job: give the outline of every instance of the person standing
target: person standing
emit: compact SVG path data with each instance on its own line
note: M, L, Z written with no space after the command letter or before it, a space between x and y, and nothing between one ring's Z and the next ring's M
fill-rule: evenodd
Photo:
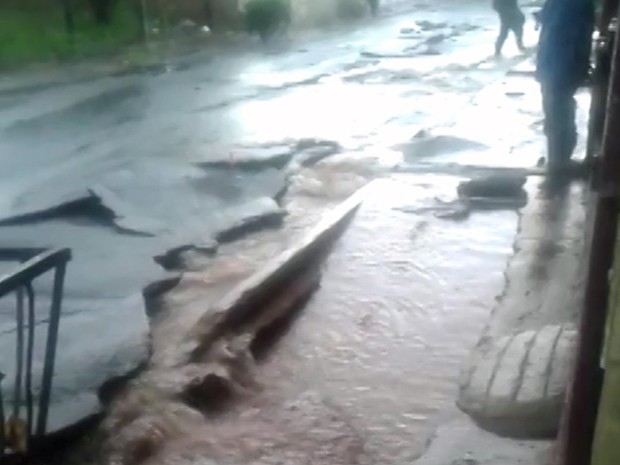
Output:
M525 49L523 42L523 30L525 22L525 16L521 10L516 0L493 0L493 8L498 13L500 20L500 30L495 47L495 55L500 57L503 46L511 30L515 37L519 50L524 51Z
M550 174L564 172L571 167L571 158L577 143L576 110L575 95L578 89L587 79L590 67L590 58L595 19L594 0L547 0L537 17L540 27L540 31L536 69L536 76L541 88L544 119L544 129L547 140L547 167Z

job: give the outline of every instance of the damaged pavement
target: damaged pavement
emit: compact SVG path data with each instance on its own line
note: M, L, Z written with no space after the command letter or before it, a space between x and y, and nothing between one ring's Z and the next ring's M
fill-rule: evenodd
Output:
M246 51L202 62L196 56L188 69L157 76L121 76L36 92L29 100L0 93L1 153L8 154L15 176L2 178L0 242L7 246L71 246L75 257L69 267L52 408L52 429L60 428L103 408L106 417L98 428L54 459L58 463L147 464L234 463L475 465L545 463L562 398L577 311L564 287L579 289L586 189L578 183L558 192L545 191L536 163L543 150L538 92L530 77L507 72L532 58L515 53L498 62L490 58L496 25L489 6L460 1L449 15L441 4L321 39L267 55ZM512 190L488 197L467 180L480 174L511 178ZM13 319L3 311L0 315L0 354L12 353ZM283 291L271 301L259 293L263 282ZM579 98L581 128L587 116L587 95ZM45 300L50 283L40 282L36 292ZM46 146L29 147L33 136L46 139ZM299 254L316 258L300 268ZM337 224L337 236L324 233ZM321 249L308 248L319 237Z

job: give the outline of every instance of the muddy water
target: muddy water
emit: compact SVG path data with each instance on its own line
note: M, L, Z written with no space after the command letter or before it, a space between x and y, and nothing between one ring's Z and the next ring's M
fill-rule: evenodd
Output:
M263 389L240 400L232 409L197 429L196 435L170 446L152 463L205 463L205 456L219 464L409 464L421 456L433 439L437 427L459 416L454 405L459 369L484 327L504 284L503 271L511 252L518 219L515 211L476 211L464 222L437 219L429 208L438 205L434 198L453 199L459 178L437 174L390 177L375 182L370 188L367 201L325 265L322 286L267 356L259 359L256 376ZM359 116L350 123L363 131L368 151L377 146L389 147L392 141L406 142L423 124L437 134L452 134L487 145L489 149L464 151L455 146L430 160L439 172L446 164L532 167L542 152L537 95L530 82L518 78L495 83L476 95L456 92L444 96L437 117L422 110L425 99L437 98L420 85L404 93L398 84L374 83L372 94L356 83L345 88L337 79L321 80L321 91L307 88L276 102L254 102L236 114L248 131L276 137L280 126L295 135L295 128L282 117L268 126L257 116L264 113L284 115L284 106L312 108L321 95L338 104L330 115L314 116L312 111L296 117L323 137L331 137L343 129L341 108L354 108ZM364 103L384 103L382 110L371 114L363 112ZM405 115L396 111L399 103L411 108ZM434 76L433 84L442 84L442 76ZM462 83L465 89L472 84L464 76ZM453 116L446 119L445 108L450 108Z
M460 178L441 175L411 175L383 178L370 184L367 200L325 264L321 287L267 353L259 354L255 377L260 387L237 399L224 414L210 415L185 437L168 443L148 464L244 464L313 465L394 464L411 463L422 455L434 437L435 429L458 415L454 404L459 367L478 337L503 286L503 270L511 249L518 218L514 211L473 213L465 223L435 218L436 198L450 199Z
M321 288L289 330L259 366L259 378L266 386L264 393L241 407L246 426L267 417L275 439L293 424L297 424L285 442L300 442L293 450L299 457L312 457L315 450L324 450L334 463L405 463L418 457L432 438L434 425L452 414L459 366L478 336L503 285L502 269L510 252L516 225L516 214L512 212L488 212L473 215L465 224L436 219L432 213L417 215L401 211L401 207L421 207L435 205L434 196L446 196L453 191L457 179L439 176L381 179L373 184L366 203L326 264ZM296 438L300 422L304 429L303 440ZM259 448L269 455L268 448Z
M437 427L458 416L454 405L459 368L485 326L504 284L503 270L511 253L518 221L516 211L476 211L464 222L437 219L429 208L437 205L435 198L452 199L460 178L440 175L390 177L372 183L366 202L326 263L321 288L267 357L260 360L258 378L266 386L263 393L242 404L216 427L218 434L245 438L259 463L408 464L420 457L433 439ZM432 160L439 172L443 164L531 167L543 152L543 140L538 123L537 96L530 82L519 78L499 82L476 96L458 123L448 124L445 128L489 145L490 150L450 153ZM580 122L587 103L581 95Z

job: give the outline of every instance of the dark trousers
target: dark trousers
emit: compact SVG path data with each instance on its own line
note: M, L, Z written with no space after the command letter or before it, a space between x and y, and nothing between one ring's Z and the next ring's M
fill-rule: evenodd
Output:
M496 55L500 55L504 44L510 32L512 31L515 37L518 46L521 51L524 47L523 40L523 33L525 21L525 15L519 10L506 12L498 11L500 18L500 32L496 42L496 46L495 49Z
M573 154L577 141L576 112L576 105L575 94L577 90L577 86L567 85L558 85L542 84L541 86L544 116L544 129L547 140L547 152L548 164L552 167L565 164L569 162Z

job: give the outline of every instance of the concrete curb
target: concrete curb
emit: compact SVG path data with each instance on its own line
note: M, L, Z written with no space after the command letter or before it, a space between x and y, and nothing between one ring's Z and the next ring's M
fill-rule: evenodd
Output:
M198 323L194 329L192 336L198 343L189 357L193 360L199 358L207 351L218 335L261 318L261 311L295 283L297 275L303 275L307 270L317 266L328 254L330 248L343 232L357 211L363 200L366 189L362 188L329 213L297 244L274 259L261 270L254 274L234 288L215 305L213 311L208 312ZM212 318L214 313L221 316L214 322Z

